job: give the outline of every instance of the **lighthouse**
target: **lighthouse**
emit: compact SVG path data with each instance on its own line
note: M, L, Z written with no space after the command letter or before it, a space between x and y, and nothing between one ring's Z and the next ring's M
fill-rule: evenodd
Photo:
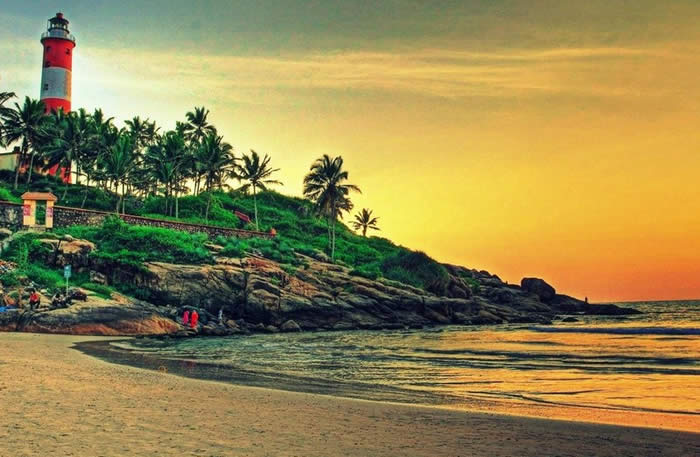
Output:
M42 34L41 41L43 48L43 66L41 84L40 99L45 103L46 113L60 109L67 113L71 108L71 93L72 59L73 50L76 44L75 38L69 31L68 27L69 21L59 12L56 16L48 20L47 31Z
M41 36L41 42L43 46L43 65L41 82L40 99L44 104L47 113L61 109L66 113L70 112L71 108L72 54L76 44L75 38L70 32L68 28L69 21L59 12L56 16L48 20L47 29ZM51 175L55 175L58 171L64 183L71 183L70 167L62 167L58 170L58 166L54 166L47 172Z

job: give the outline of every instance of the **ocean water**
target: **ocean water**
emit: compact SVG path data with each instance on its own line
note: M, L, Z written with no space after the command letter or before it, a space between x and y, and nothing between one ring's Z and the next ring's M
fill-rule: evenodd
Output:
M193 367L208 367L208 377L236 383L378 400L394 401L491 412L700 431L700 301L624 303L646 313L641 315L618 317L578 316L579 321L546 326L517 324L492 326L457 326L426 330L330 332L173 340L141 339L112 343L134 357L151 360L151 365L164 361L181 374L196 376L202 372Z

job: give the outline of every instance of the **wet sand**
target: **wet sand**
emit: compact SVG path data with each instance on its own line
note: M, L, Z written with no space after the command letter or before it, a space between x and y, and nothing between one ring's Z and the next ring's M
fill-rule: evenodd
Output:
M2 333L0 339L0 456L132 456L183 455L206 456L576 456L683 456L700 455L700 434L466 412L341 398L314 394L288 392L185 378L166 373L106 363L71 348L72 343L96 339L87 337Z

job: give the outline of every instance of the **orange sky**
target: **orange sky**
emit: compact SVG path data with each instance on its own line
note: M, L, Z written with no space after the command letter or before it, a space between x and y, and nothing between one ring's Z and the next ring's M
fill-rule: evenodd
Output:
M700 17L698 2L678 1L671 6L649 1L627 2L589 1L584 5L547 1L466 1L436 6L396 0L369 11L359 2L299 3L297 9L277 2L212 1L197 12L181 1L88 8L78 0L61 2L78 40L74 62L73 107L100 108L120 120L139 114L169 128L196 104L210 108L212 121L239 152L252 148L270 155L281 170L282 192L300 195L302 178L312 161L323 153L343 155L352 181L364 190L355 200L356 208L371 207L380 218L382 234L403 245L424 250L439 260L488 270L513 283L525 276L542 276L563 293L589 297L592 301L700 298L700 153L699 104L700 36L694 18ZM0 11L0 21L11 26L0 32L0 50L6 62L0 66L0 89L38 97L41 62L40 31L59 6L47 0Z

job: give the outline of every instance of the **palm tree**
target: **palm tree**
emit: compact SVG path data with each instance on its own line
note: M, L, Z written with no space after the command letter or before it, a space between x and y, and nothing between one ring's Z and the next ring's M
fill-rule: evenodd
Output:
M80 175L80 162L85 155L85 151L92 145L90 129L91 121L90 116L83 108L78 111L65 114L60 110L49 116L52 121L47 129L49 133L49 140L42 146L42 155L46 158L44 168L49 169L56 166L69 170L75 161L76 167L76 175ZM68 188L66 184L62 198L64 200Z
M2 121L11 111L13 109L3 106L5 102L6 102L10 99L15 97L15 92L0 92L0 146L4 146L3 126Z
M223 180L234 172L236 157L234 156L233 147L228 143L224 142L222 136L217 135L216 131L212 131L204 138L199 147L195 152L195 161L198 169L204 178L205 189L208 191L208 198L205 213L205 220L208 221L208 217L211 204L212 192L215 183L220 185Z
M279 180L269 179L271 175L280 170L270 168L269 163L271 159L267 154L261 159L256 151L252 150L250 155L243 155L242 160L242 164L238 165L237 171L238 179L242 181L248 181L248 183L242 186L240 190L246 193L252 188L254 200L254 213L256 230L259 230L257 203L256 196L258 189L262 191L266 191L268 185L283 185Z
M168 131L153 145L149 146L143 160L143 165L148 174L154 179L156 183L161 183L164 185L165 207L165 213L170 215L173 208L169 206L169 200L174 195L174 217L179 218L179 202L178 193L187 189L181 183L184 172L184 164L189 155L184 137L178 131Z
M331 235L329 241L331 252L331 259L334 260L335 250L336 221L342 211L348 211L351 206L348 196L351 191L362 192L357 186L345 183L348 178L348 172L343 169L343 159L339 156L332 159L325 154L311 165L310 172L304 177L304 195L314 202L319 213L326 215L331 225Z
M171 192L175 198L175 218L179 218L179 192L187 189L180 183L183 172L183 164L187 157L188 153L184 137L176 132L168 132L162 137L163 151L167 161L171 164L173 172L172 173Z
M131 137L127 134L122 134L114 145L110 148L109 153L102 158L102 164L106 176L113 181L118 192L120 183L122 186L122 191L119 196L115 212L119 213L119 208L123 201L128 177L136 163L136 155L134 152Z
M363 208L361 212L355 214L355 221L351 222L355 230L359 230L362 229L362 236L366 238L367 229L380 230L377 225L378 217L372 217L372 213L373 211L366 208Z
M21 141L20 152L16 165L14 187L16 189L18 185L18 181L21 167L26 162L27 154L30 154L29 170L27 183L31 183L31 177L35 156L40 145L44 134L43 129L48 118L45 114L45 106L43 102L39 100L35 100L25 97L24 104L21 106L15 102L15 108L8 111L3 111L2 115L3 125L3 141L8 145L17 141Z
M184 130L186 133L186 139L191 142L195 143L199 143L207 136L212 133L215 133L215 127L208 122L207 118L209 114L209 111L203 107L195 107L194 110L186 113L187 122L184 126Z

